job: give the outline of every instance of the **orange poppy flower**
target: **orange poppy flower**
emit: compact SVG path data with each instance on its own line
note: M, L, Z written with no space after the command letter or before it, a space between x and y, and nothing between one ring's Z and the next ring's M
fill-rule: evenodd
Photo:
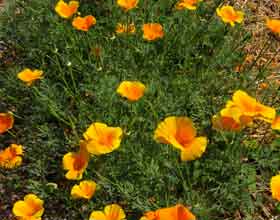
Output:
M113 205L108 205L104 208L104 212L100 211L93 211L90 216L89 220L125 220L126 216L123 210L120 206L116 204L111 204Z
M126 33L131 34L135 33L136 29L134 23L128 24L126 24L118 23L116 27L116 30L115 30L117 34L119 34Z
M20 165L21 165L22 161L23 150L22 145L12 144L10 146L0 152L0 167L3 167L9 169L16 167Z
M191 10L196 10L197 8L197 4L201 1L203 0L181 0L176 4L175 8L178 10L188 9Z
M106 154L111 152L119 148L121 142L122 134L123 133L121 128L119 127L110 127L103 123L99 123L97 122L90 125L90 126L83 135L85 140L83 143L86 147L88 152L95 155Z
M214 129L219 130L236 131L240 131L242 127L241 124L237 123L234 119L230 117L226 117L215 115L212 118L212 124Z
M40 70L36 70L32 71L31 69L27 68L26 68L17 75L19 79L26 83L28 86L32 85L33 82L37 80L42 78L43 72Z
M266 22L267 27L274 33L279 34L280 34L280 20L274 19L268 19Z
M14 205L12 210L14 215L20 220L41 220L41 216L43 215L44 211L43 205L44 201L39 198L34 194L29 194L24 197L24 200L17 201Z
M0 134L1 134L12 128L14 123L14 118L12 114L10 113L0 113Z
M145 89L145 85L138 81L123 81L119 86L117 89L117 93L131 101L136 101L140 99L144 94L146 87Z
M278 116L272 121L271 128L275 130L280 130L280 116Z
M273 198L279 201L280 201L280 174L277 175L272 177L270 183L270 188L272 195Z
M73 19L72 24L73 27L78 30L84 31L88 31L90 27L96 24L96 20L95 17L94 17L90 15L84 17L80 17L80 16Z
M205 152L207 143L207 137L196 137L196 130L192 122L189 118L185 117L175 117L167 117L163 122L159 123L154 135L154 139L161 143L174 145L173 146L181 151L181 161L188 161L196 159L200 157Z
M68 171L65 176L67 179L74 180L78 180L82 178L83 173L86 169L88 165L89 158L89 154L88 153L83 145L81 145L79 152L70 152L64 155L63 160L63 168Z
M126 11L130 10L136 7L138 3L138 0L117 0L117 4Z
M241 23L243 21L244 17L244 13L240 11L236 11L232 6L222 6L221 8L217 8L216 11L217 13L221 18L224 23L228 23L232 26L234 26L236 22L237 23Z
M181 204L177 204L176 206L166 208L162 208L157 210L153 212L148 212L139 220L195 220L196 218L188 209Z
M56 10L57 14L63 18L69 18L73 16L77 11L79 6L79 2L77 1L70 1L68 4L63 1L64 0L59 0L55 7L55 12Z
M72 188L71 192L71 196L76 199L80 198L89 199L87 200L91 199L94 194L96 190L96 183L93 181L87 180L83 180L85 181L81 181L79 185L74 185Z
M163 28L161 24L155 23L147 23L149 24L144 24L142 28L143 32L143 38L149 41L153 41L160 38L163 38L164 34Z

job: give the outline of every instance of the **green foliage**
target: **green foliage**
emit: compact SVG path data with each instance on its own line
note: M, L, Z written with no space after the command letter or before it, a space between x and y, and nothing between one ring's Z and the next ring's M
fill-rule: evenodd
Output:
M182 203L192 207L192 211L200 220L233 219L237 210L247 219L254 219L255 214L265 201L263 192L271 176L275 174L279 168L280 153L277 139L272 146L259 146L256 142L244 143L245 133L231 134L217 132L211 129L211 118L226 102L234 90L245 88L249 92L254 90L253 78L248 77L249 72L238 75L233 69L245 59L242 49L251 36L244 33L242 26L230 27L222 23L215 15L216 8L222 1L209 1L202 3L197 11L175 11L173 7L175 3L165 0L151 1L140 1L139 7L126 14L112 1L81 1L80 11L82 15L93 14L98 22L89 32L85 33L73 29L71 22L60 18L54 11L55 0L17 0L15 5L16 13L12 9L5 16L3 30L0 38L15 50L16 56L14 62L0 63L0 112L11 111L15 114L15 127L10 133L0 136L1 149L14 142L24 145L25 152L23 165L15 170L1 170L6 194L0 201L8 205L10 210L15 199L11 199L15 193L20 197L29 192L35 193L45 200L45 219L87 219L91 211L101 209L107 204L118 203L123 206L129 219L138 219L143 212L161 207ZM91 123L96 121L103 122L113 126L121 126L125 132L121 146L118 150L110 154L92 158L83 179L93 179L98 183L99 189L91 202L74 201L70 197L70 190L74 183L65 179L61 162L63 155L70 151L76 151L83 133ZM201 159L191 162L179 162L179 153L170 146L156 143L153 139L153 133L159 121L170 115L187 116L193 119L200 135L206 135L209 140L206 152ZM138 80L144 83L148 89L144 97L136 103L131 103L116 95L116 89L122 80ZM165 37L155 42L147 42L142 39L141 25L148 22L159 22L164 25ZM30 88L18 80L16 74L25 67L42 69L45 77ZM114 31L116 23L128 21L136 23L137 34L129 36L115 36ZM94 55L94 48L100 49L100 56Z

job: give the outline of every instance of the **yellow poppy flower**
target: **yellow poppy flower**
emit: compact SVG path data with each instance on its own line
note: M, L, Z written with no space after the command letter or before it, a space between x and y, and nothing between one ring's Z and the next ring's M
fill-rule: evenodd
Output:
M148 212L139 220L195 220L196 218L188 209L181 204L177 204L176 206L166 208L162 208L157 210L153 212Z
M149 24L145 24L142 26L143 36L144 39L149 41L153 41L160 38L163 38L164 34L163 28L161 24L155 23L147 23Z
M280 116L278 116L272 121L271 128L275 130L280 130Z
M197 4L203 0L180 0L175 6L176 9L179 10L187 9L192 10L196 10L197 8Z
M45 202L33 194L29 194L24 197L24 200L17 201L14 205L12 210L14 215L20 220L41 220L41 216L42 216L44 211L43 204Z
M85 140L82 144L86 146L88 152L94 155L106 154L111 152L119 148L121 142L122 134L123 133L121 128L119 127L110 127L103 123L99 123L97 122L90 125L90 126L83 135Z
M96 190L96 183L93 181L88 180L84 180L79 183L79 185L74 185L72 188L71 192L71 196L76 199L80 198L89 199L87 200L91 199L94 194Z
M4 133L13 127L14 122L14 118L12 114L8 112L9 113L0 113L0 134Z
M12 144L10 146L0 152L0 167L3 167L9 169L16 167L20 165L21 165L22 161L23 149L22 145Z
M274 19L268 19L266 22L267 27L274 33L279 34L280 34L280 20Z
M111 204L113 205L107 205L104 210L104 212L100 211L93 211L90 216L89 220L125 220L126 216L123 210L120 206L116 204Z
M240 11L236 11L232 6L222 6L221 8L217 8L216 11L217 13L221 18L224 23L228 23L232 26L234 26L236 22L237 23L241 23L243 21L244 17L244 13Z
M213 128L220 130L239 131L245 127L253 124L254 119L259 119L265 121L269 123L275 122L277 127L277 121L275 121L276 114L276 110L268 106L263 105L254 98L253 98L243 91L239 90L233 94L232 100L228 101L225 108L222 109L218 115L214 115L212 119Z
M77 11L79 6L79 2L77 1L70 1L68 4L63 1L64 0L59 0L55 7L55 12L56 10L57 14L63 18L69 18L73 16Z
M36 70L32 71L31 69L26 68L17 75L19 79L26 83L28 86L32 85L33 82L37 80L42 78L43 72L40 70Z
M126 11L130 10L136 7L138 3L138 0L117 0L117 4Z
M73 27L78 30L84 31L88 31L90 27L96 24L96 20L95 17L94 17L90 15L84 17L80 17L80 16L73 19L72 24Z
M154 135L155 140L161 143L170 144L181 151L181 160L188 161L196 159L200 157L205 152L207 144L207 137L196 137L196 130L192 122L189 118L185 117L177 117L171 116L173 117L167 117L163 122L159 123Z
M276 116L276 112L275 109L264 105L260 103L255 99L250 96L245 92L240 90L237 90L233 95L232 102L227 103L227 107L235 107L239 109L242 113L242 115L246 116L255 117L262 120L269 122L273 121Z
M135 33L136 29L134 23L128 24L126 24L118 23L116 27L115 33L116 32L118 34L126 33L131 34Z
M273 198L279 201L280 201L280 174L277 175L272 177L270 183L270 188L272 195Z
M118 92L121 96L126 98L131 101L136 101L140 99L144 94L146 87L145 89L145 85L138 81L123 81L119 86L117 89L117 94Z
M88 152L84 148L82 145L79 152L70 152L64 155L63 160L63 168L68 171L65 176L68 179L74 180L78 180L82 178L83 173L87 167L88 166L89 156Z

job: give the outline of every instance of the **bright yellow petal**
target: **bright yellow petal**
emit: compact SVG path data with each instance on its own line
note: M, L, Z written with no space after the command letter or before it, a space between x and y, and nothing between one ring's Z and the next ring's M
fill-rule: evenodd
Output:
M160 122L156 130L155 129L154 139L159 142L162 143L166 144L170 144L170 140L176 135L177 128L176 123L176 117L172 116L171 117L167 117L163 122Z
M84 173L73 170L70 170L66 173L65 177L70 180L78 180L82 179L83 174Z
M68 152L70 153L65 154L63 158L63 167L65 170L69 170L73 169L74 157L72 156L74 156L73 152Z
M27 204L23 201L19 201L15 203L13 207L13 214L18 217L23 217L29 215L30 211L30 210Z
M105 215L107 216L108 220L122 220L126 218L125 214L123 210L120 206L116 204L111 204L113 205L107 205L104 210Z
M201 157L204 152L205 152L207 144L207 138L205 137L198 137L194 139L192 143L190 143L190 145L183 150L181 152L181 160L184 161L189 161L194 160Z
M80 188L79 185L74 185L71 190L71 196L74 198L83 198L83 193Z
M277 176L273 176L271 179L270 184L270 188L272 195L273 198L279 201L280 201L280 175L275 175Z
M108 220L104 213L100 211L93 211L90 216L89 220Z

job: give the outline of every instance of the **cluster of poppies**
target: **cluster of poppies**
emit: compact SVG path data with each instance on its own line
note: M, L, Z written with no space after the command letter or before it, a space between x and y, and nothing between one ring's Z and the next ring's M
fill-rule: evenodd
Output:
M79 149L75 152L69 152L64 155L63 160L63 167L66 172L65 177L70 180L82 180L71 188L71 196L75 199L83 199L88 200L92 198L96 191L97 185L93 180L83 180L83 174L87 167L91 157L113 152L120 147L123 135L123 130L119 127L111 127L104 123L98 122L93 122L84 133L79 145ZM272 129L280 130L280 118L276 113L275 109L271 107L263 105L254 98L249 96L246 92L239 90L233 94L232 100L228 101L225 107L216 115L212 119L213 128L218 130L239 131L246 127L251 125L256 120L262 120L271 124ZM154 138L157 142L171 145L180 151L180 156L182 161L190 161L201 157L205 151L207 146L207 138L203 136L198 136L195 126L190 118L183 116L179 117L175 116L169 116L159 123L154 133ZM18 201L14 204L13 211L14 215L19 219L24 220L30 219L35 220L39 220L44 212L43 201L34 194L27 194L23 200ZM187 208L180 203L175 206L163 208L145 213L141 220L195 220L196 218ZM142 83L138 81L122 81L116 90L117 93L131 102L137 101L145 94L146 86ZM12 144L7 148L0 152L0 167L12 168L22 164L23 149L21 145ZM111 204L104 207L104 211L93 211L88 219L92 220L124 220L126 217L124 210L117 204ZM241 23L244 18L243 12L237 11L231 6L223 6L217 9L217 15L221 17L222 21L233 26L237 23ZM73 0L66 4L63 0L59 0L55 7L55 11L62 17L67 19L72 18L74 14L78 12L79 2ZM162 25L157 23L147 23L142 26L143 34L143 38L148 41L153 41L163 37L164 33ZM84 17L77 16L73 18L72 25L75 29L83 31L88 31L90 27L96 24L96 18L90 14ZM43 78L43 71L37 69L33 70L26 68L18 74L18 78L30 86L37 80ZM0 135L13 127L14 119L12 113L0 113ZM178 10L184 9L193 10L197 9L198 5L203 0L181 0L174 6ZM272 196L280 201L280 175L271 178L271 186ZM127 33L135 33L136 29L134 23L128 24L117 23L116 34ZM126 12L136 7L139 0L117 0L117 4ZM267 20L267 26L275 33L280 33L280 20L273 20Z
M261 120L271 124L271 128L276 130L280 130L280 116L277 116L276 111L274 108L264 105L259 102L254 98L249 96L246 92L239 90L233 94L232 100L229 100L224 108L218 114L213 116L212 121L213 126L215 129L233 131L239 131L244 128L253 124L255 120Z
M18 166L22 164L23 149L22 145L12 144L10 146L0 151L0 167L2 167L6 169L11 169ZM0 135L6 132L13 127L14 122L14 118L12 113L8 112L9 113L0 113Z
M217 15L221 18L223 22L235 27L235 23L241 23L244 18L244 12L236 10L231 6L227 5L216 9ZM163 38L164 34L163 26L158 23L148 23L142 25L143 37L145 40L152 41ZM79 3L78 1L70 1L67 5L63 0L59 0L59 1L55 7L55 11L63 18L69 19L78 11ZM77 16L72 20L72 25L75 29L83 31L88 31L92 26L96 24L96 19L93 15L88 15L84 17ZM201 2L204 0L180 0L176 3L175 8L177 10L184 10L186 9L191 10L196 10L200 1ZM134 23L127 24L117 23L115 32L118 34L125 33L132 34L136 32L136 28ZM126 12L137 7L138 3L138 0L117 0L117 4ZM274 19L267 19L267 27L273 32L280 35L280 20Z

